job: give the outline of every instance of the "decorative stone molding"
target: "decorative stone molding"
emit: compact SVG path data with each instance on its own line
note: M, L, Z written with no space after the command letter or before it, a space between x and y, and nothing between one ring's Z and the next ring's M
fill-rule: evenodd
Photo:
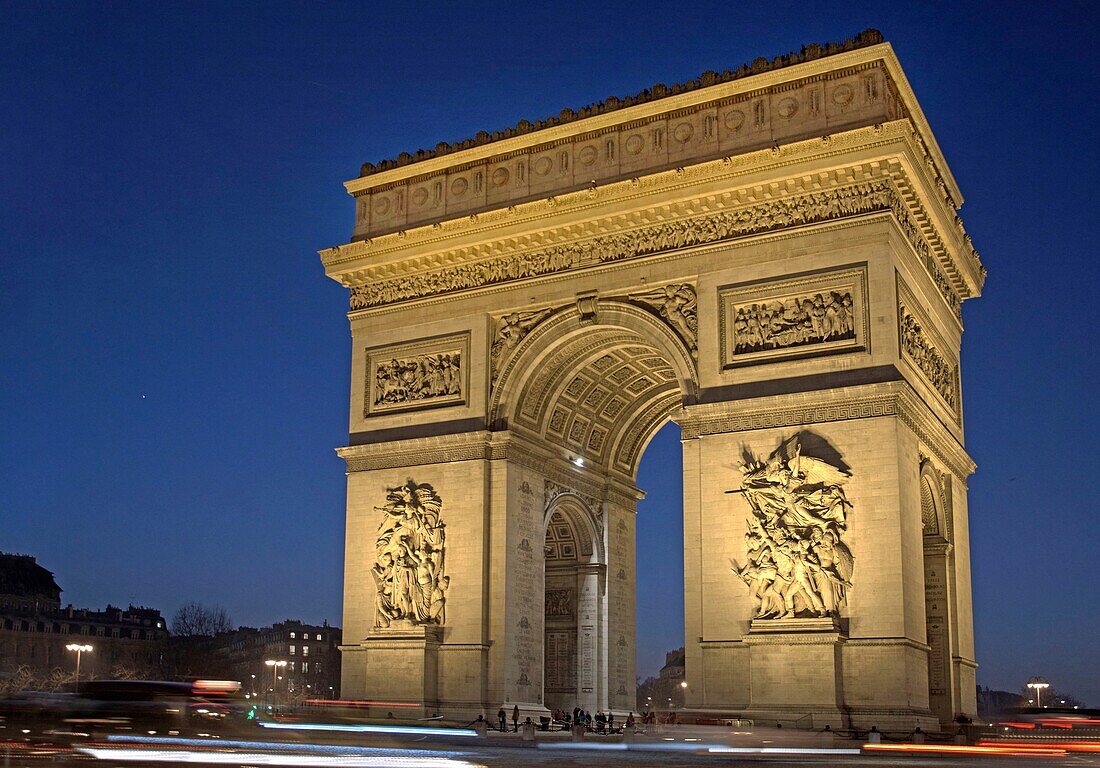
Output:
M725 368L824 354L867 350L870 335L866 293L866 266L794 278L719 288L719 338L721 362Z
M578 498L586 507L590 515L597 521L602 520L602 504L600 500L593 496L578 492L571 487L565 486L549 479L545 479L544 494L544 509L548 510L557 498L564 494L570 494Z
M387 489L386 505L375 508L383 514L376 545L376 558L371 570L377 587L375 628L396 631L408 626L444 625L446 594L451 578L445 575L445 526L440 517L442 501L432 486L408 480L407 484Z
M730 403L687 406L674 419L681 427L683 439L694 439L710 434L719 434L808 425L863 418L896 417L908 426L922 443L964 484L976 467L957 440L937 419L908 382L890 382L885 384L865 385L835 389L792 404L783 396L747 399Z
M751 235L801 224L807 224L873 212L892 210L893 192L888 180L881 179L818 193L774 200L736 210L716 212L704 217L670 221L657 225L566 243L539 251L501 256L474 263L412 274L351 287L351 310L355 310L548 274Z
M366 378L364 404L364 418L379 414L431 407L465 404L468 385L469 333L462 333L449 336L366 349Z
M486 431L475 431L459 434L391 441L337 448L335 453L345 460L348 473L374 470L448 463L471 460L487 460L505 457L504 445L493 441L493 433Z
M328 274L350 288L436 269L442 264L459 266L483 261L503 252L525 252L644 223L651 214L643 212L512 237L427 255L396 263L386 257L437 243L444 247L460 235L490 232L506 225L539 225L551 211L581 211L615 200L627 201L657 190L667 195L706 181L736 181L741 175L778 169L786 165L815 158L839 156L856 149L888 151L897 154L886 161L847 167L785 181L781 192L819 192L851 180L886 174L900 190L894 212L908 208L908 218L899 218L899 224L938 286L964 298L977 294L986 273L953 207L945 208L937 223L920 204L922 196L909 177L914 166L901 161L908 155L919 160L917 171L929 171L928 148L910 121L902 119L817 139L792 142L772 151L761 150L609 184L600 187L482 212L476 217L458 217L409 230L320 251ZM748 205L767 198L774 190L769 187L749 187L734 192L672 204L653 212L659 221L696 212ZM413 293L394 292L387 286L388 299L369 295L355 299L352 311L415 300ZM477 283L485 286L516 278L504 277ZM958 302L946 296L952 309ZM357 261L362 268L347 269Z

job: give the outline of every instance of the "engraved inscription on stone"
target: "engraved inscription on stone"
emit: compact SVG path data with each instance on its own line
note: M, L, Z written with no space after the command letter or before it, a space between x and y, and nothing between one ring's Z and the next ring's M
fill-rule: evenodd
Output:
M567 631L547 631L546 636L546 685L548 689L563 691L574 691L576 687L576 631L571 629Z
M946 586L938 569L934 566L926 568L925 575L927 642L930 647L929 656L929 691L931 695L946 695L948 691L948 667L947 652L948 644L946 615L947 595Z

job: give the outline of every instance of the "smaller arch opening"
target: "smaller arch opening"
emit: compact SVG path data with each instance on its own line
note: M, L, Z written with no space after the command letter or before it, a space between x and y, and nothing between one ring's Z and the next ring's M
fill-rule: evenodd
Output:
M552 711L559 709L569 711L576 706L595 705L593 684L585 678L593 674L591 662L596 656L596 635L593 630L599 592L597 565L602 553L589 518L592 513L581 500L566 496L554 500L547 511L544 546L545 560L544 604L544 705Z

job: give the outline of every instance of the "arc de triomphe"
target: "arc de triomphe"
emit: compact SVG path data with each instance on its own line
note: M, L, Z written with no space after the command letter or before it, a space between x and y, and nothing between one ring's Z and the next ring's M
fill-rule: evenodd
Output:
M670 418L682 428L687 707L696 711L826 723L928 728L976 710L966 483L975 466L964 450L960 386L961 302L980 293L985 272L956 212L963 199L892 48L871 30L853 39L642 93L364 168L346 187L357 203L353 239L321 253L327 275L350 289L352 376L347 472L343 697L461 718L519 706L525 717L560 708L635 709L635 610L637 466L648 440Z

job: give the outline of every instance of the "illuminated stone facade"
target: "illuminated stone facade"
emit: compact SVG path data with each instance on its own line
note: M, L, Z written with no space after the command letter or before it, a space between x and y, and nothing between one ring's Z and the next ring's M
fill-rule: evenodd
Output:
M406 703L463 718L517 705L528 716L557 707L626 710L635 704L635 483L639 457L658 428L671 419L683 429L687 709L826 724L927 728L975 710L966 483L975 466L964 451L959 376L962 301L980 294L985 272L956 212L963 200L892 49L873 31L853 40L620 100L365 168L346 187L357 203L352 241L320 253L328 275L349 289L352 356L347 492L342 691L345 697ZM398 517L387 494L427 486L437 507L404 540L387 532Z

